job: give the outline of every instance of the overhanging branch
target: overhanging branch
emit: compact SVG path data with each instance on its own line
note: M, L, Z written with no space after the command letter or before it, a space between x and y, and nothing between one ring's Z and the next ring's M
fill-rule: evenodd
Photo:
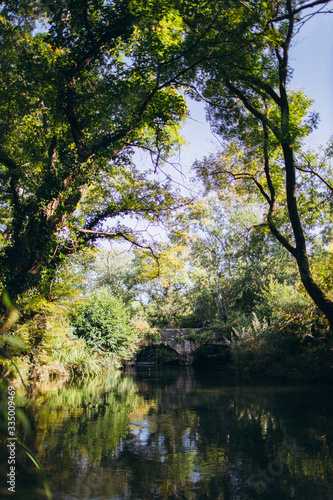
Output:
M277 22L284 20L290 19L290 15L294 16L300 12L304 10L312 8L321 5L325 5L329 4L331 0L327 1L328 0L316 0L312 2L309 2L311 3L301 5L300 7L291 11L286 14L270 19L267 23L267 24Z
M267 125L277 138L279 141L280 137L280 133L279 128L274 125L261 111L252 104L242 91L235 87L231 80L232 79L227 79L226 83L226 87L237 97L241 100L248 111L259 120Z

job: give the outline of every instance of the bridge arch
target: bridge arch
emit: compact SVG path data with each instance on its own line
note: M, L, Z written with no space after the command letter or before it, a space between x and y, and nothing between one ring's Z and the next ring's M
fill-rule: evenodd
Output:
M159 344L155 343L142 346L136 354L135 359L136 364L172 364L179 364L180 359L179 357L179 353L169 345L163 343Z
M191 360L193 365L205 365L209 364L220 365L229 365L232 361L232 353L228 345L224 344L214 343L205 343L201 345L191 353Z

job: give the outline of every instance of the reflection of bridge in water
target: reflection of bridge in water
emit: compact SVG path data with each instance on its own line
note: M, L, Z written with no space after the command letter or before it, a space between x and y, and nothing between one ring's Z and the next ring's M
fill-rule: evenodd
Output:
M155 341L147 340L141 343L140 346L141 351L144 349L156 347L165 347L171 349L177 353L181 364L192 364L195 353L204 346L223 346L226 351L230 351L228 340L229 336L218 331L203 329L192 329L187 328L183 329L164 329L160 330L160 339Z

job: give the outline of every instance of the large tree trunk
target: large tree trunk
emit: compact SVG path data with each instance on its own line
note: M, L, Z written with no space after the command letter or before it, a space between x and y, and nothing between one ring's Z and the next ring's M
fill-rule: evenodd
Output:
M333 303L320 288L314 280L311 274L307 252L305 237L297 206L296 177L296 172L290 121L289 102L286 88L288 75L288 69L289 49L294 30L294 23L295 19L292 10L292 4L291 0L287 0L286 4L289 20L288 30L285 41L281 46L282 54L276 51L279 66L280 94L281 99L279 104L281 113L280 134L279 140L282 147L283 152L286 176L286 192L288 213L292 228L295 242L295 247L288 249L296 259L300 275L301 280L306 290L314 302L326 317L329 322L332 333L333 331Z
M333 303L325 294L315 282L311 274L306 247L306 243L304 233L298 212L296 196L296 180L294 159L292 146L289 144L282 144L286 171L286 186L287 202L289 217L292 226L296 247L293 254L296 259L301 280L306 290L319 309L323 312L329 322L331 329L333 333Z

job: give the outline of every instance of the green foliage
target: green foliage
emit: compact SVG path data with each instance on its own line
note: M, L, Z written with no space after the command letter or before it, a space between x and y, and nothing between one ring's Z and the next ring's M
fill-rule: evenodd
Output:
M159 332L157 328L153 328L155 329L151 329L151 331L149 333L149 339L152 343L160 341L161 337L161 333Z
M170 187L148 179L148 175L138 171L131 161L135 148L143 148L151 154L156 167L180 145L178 130L186 115L185 97L178 89L179 59L171 57L184 45L184 25L177 6L161 1L147 4L143 2L95 2L79 0L73 3L7 2L1 4L0 41L3 59L0 71L1 119L0 176L0 261L2 284L14 300L24 292L36 288L43 292L51 287L55 272L65 257L101 237L122 238L133 241L138 237L133 230L118 223L118 215L130 215L151 220L164 216L179 196L170 194ZM99 230L105 221L108 227L104 232Z
M280 319L288 315L296 315L303 312L311 303L309 299L299 285L289 284L286 282L281 282L271 277L270 279L262 291L262 294L260 303L256 309L259 314L268 318L270 322L277 325L279 323Z
M235 360L239 370L247 373L285 379L315 381L332 380L332 366L333 358L329 330L322 315L318 314L308 303L306 308L303 303L303 309L287 315L284 311L279 311L277 318L269 326L265 318L260 321L253 312L253 318L248 320L247 325L240 328L234 328L235 336L230 345L235 355ZM292 310L293 300L291 296L288 310Z
M252 320L248 326L244 328L243 326L241 330L234 327L233 330L236 337L235 344L240 343L244 343L250 340L256 340L256 338L263 336L267 330L268 324L264 317L261 324L255 312L252 312Z
M213 331L206 330L208 331L197 331L193 329L192 329L189 334L189 339L194 342L203 343L213 339Z
M68 319L69 306L62 303L53 303L46 301L41 295L26 296L19 302L22 318L12 330L11 334L3 338L7 345L10 353L14 358L22 373L25 380L31 383L44 382L55 379L68 379L74 376L83 377L95 376L101 373L102 369L107 371L107 366L102 363L104 362L91 352L83 341L72 334L72 329Z
M122 302L111 294L106 288L94 292L81 304L76 307L71 316L71 321L74 335L84 340L90 351L104 357L109 357L115 361L123 359L129 359L136 349L136 345L140 338L138 332L131 326L128 312Z

